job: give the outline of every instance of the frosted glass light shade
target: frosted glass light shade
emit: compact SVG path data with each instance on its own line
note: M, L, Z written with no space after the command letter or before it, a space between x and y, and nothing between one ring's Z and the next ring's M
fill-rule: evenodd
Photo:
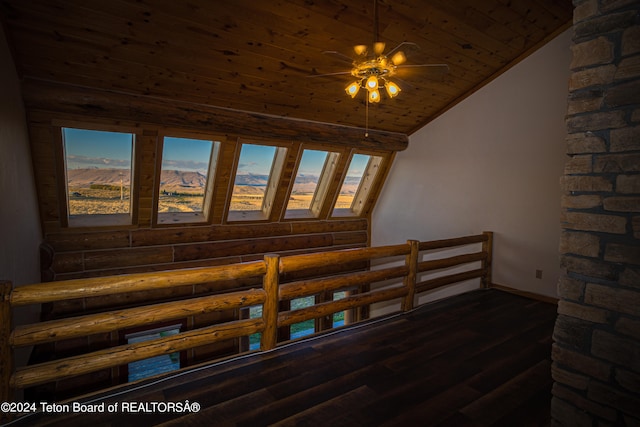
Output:
M378 89L378 78L374 75L370 75L372 76L369 76L366 82L366 86L369 91L373 91Z
M392 82L387 82L385 86L388 95L392 98L398 95L401 90L399 86Z
M353 98L356 96L359 91L361 85L357 82L352 82L352 83L348 85L345 89L346 93Z

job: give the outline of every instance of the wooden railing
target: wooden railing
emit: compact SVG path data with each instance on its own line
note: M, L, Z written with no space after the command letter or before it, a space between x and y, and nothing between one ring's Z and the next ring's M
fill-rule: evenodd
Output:
M11 400L14 390L121 365L155 356L172 353L233 338L261 333L260 351L276 348L278 328L311 319L384 301L399 300L401 309L407 311L414 307L415 295L425 291L479 277L482 287L488 287L491 281L492 232L486 232L480 235L426 242L409 241L405 244L290 256L268 255L261 261L222 266L43 283L12 288L11 282L0 282L0 377L1 381L0 402ZM230 321L135 344L128 344L14 369L13 358L14 349L78 337L169 321L192 315L262 305L262 317ZM263 288L233 291L218 294L41 322L12 328L11 323L13 309L20 306L40 304L86 297L136 292L181 286L262 277ZM342 263L399 260L388 266L379 263L377 268L332 276L301 280L280 284L282 275ZM339 300L322 302L306 308L279 311L280 302L307 296L386 281L396 279L395 283L377 288L364 286L365 292L356 293ZM420 252L479 243L483 244L481 250L473 253L420 261ZM418 281L419 274L479 262L480 268Z

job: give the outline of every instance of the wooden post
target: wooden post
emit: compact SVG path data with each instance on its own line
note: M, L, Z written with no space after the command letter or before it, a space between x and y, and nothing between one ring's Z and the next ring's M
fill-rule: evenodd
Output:
M266 271L263 280L263 286L266 293L266 299L263 305L263 311L262 315L265 326L263 333L262 331L260 349L263 351L275 348L277 341L277 327L278 315L279 293L279 256L274 254L268 254L264 256L264 261L266 265Z
M408 272L404 279L404 284L408 292L402 303L402 311L408 311L413 309L414 305L418 259L419 251L419 241L415 240L408 240L407 243L410 247L410 253L406 255L405 262L408 268Z
M482 267L484 271L481 281L482 288L490 288L492 284L492 261L493 239L493 232L486 231L482 234L488 238L482 243L482 252L486 253L486 257L482 264Z
M333 314L329 314L318 319L316 319L316 331L322 331L333 328ZM333 291L328 290L322 293L321 292L321 297L320 301L316 301L316 303L320 302L320 303L333 301L334 295Z
M12 327L12 313L10 301L10 297L13 284L9 281L0 281L0 382L0 403L10 401L12 397L12 391L10 385L10 379L13 372L13 353L12 346L9 344ZM0 419L4 420L4 415L0 412Z

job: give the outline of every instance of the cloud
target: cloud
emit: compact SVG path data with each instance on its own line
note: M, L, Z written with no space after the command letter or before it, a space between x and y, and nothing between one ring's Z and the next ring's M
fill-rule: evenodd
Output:
M163 159L162 165L163 169L174 170L193 170L206 171L209 165L208 162L199 162L191 160L179 160Z
M248 162L246 163L241 163L238 165L238 169L254 168L255 167L259 165L259 163L255 162Z
M239 163L237 171L238 174L250 174L265 175L269 174L271 164L265 165L258 162L252 161L251 162Z
M118 159L98 157L93 157L78 155L67 155L67 166L78 168L90 166L90 167L105 168L131 168L131 161L127 159Z

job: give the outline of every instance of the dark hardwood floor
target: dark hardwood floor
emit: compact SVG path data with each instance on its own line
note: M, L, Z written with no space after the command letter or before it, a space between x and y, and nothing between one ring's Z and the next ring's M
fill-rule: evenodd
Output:
M423 306L411 313L342 330L327 336L298 342L268 353L253 354L146 384L121 394L122 389L111 390L112 396L100 395L90 398L93 404L106 403L104 412L96 414L38 414L24 418L15 424L22 426L144 426L155 425L178 426L253 426L270 425L331 426L549 426L551 390L550 358L551 336L556 315L556 306L496 290L480 290ZM130 402L187 402L200 404L198 413L153 412L107 413L107 405L118 403L119 407Z

